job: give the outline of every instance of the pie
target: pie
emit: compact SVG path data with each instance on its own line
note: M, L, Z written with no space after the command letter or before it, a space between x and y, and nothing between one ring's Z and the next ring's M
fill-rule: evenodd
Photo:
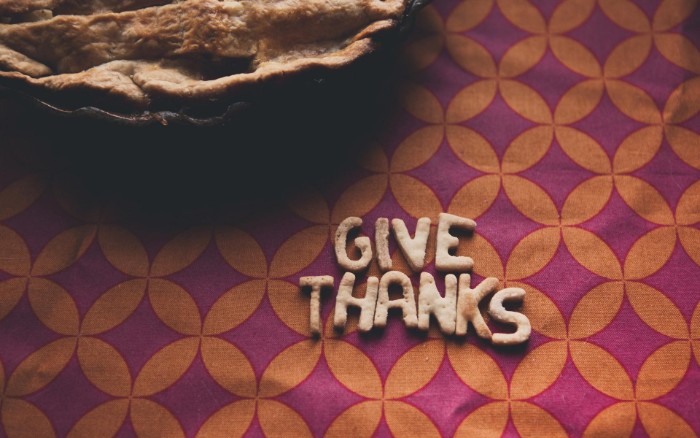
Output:
M192 102L213 102L230 100L242 89L311 69L336 69L348 64L375 49L381 36L399 27L420 0L0 0L0 84L65 106L70 98L72 107L93 106L140 112L162 108L174 109Z

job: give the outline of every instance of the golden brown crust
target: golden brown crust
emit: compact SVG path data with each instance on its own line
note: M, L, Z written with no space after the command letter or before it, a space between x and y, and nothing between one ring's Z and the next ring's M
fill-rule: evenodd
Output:
M153 97L189 99L225 98L242 85L262 82L271 77L283 75L317 66L336 67L344 65L372 50L374 35L395 25L404 13L408 0L178 0L167 3L157 0L0 0L0 35L0 78L11 78L45 90L81 89L97 91L131 101L135 107L145 108Z

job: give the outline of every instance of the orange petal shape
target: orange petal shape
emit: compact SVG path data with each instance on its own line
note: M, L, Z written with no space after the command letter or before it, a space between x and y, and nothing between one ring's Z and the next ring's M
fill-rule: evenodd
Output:
M489 79L476 81L466 86L460 90L450 102L447 109L446 120L450 124L463 122L472 118L483 112L491 103L495 97L498 88L495 80Z
M503 187L506 194L512 203L520 213L532 220L541 224L555 226L559 225L559 214L557 208L551 198L540 186L533 182L524 178L513 175L503 175Z
M189 368L193 361L197 353L199 345L199 338L192 337L178 340L164 347L153 355L146 363L141 370L134 383L133 395L136 397L142 397L149 396L162 391L176 383Z
M494 4L493 0L472 0L465 2L460 2L452 11L447 19L446 28L448 32L453 32L458 33L465 32L477 26L488 16L492 9Z
M23 278L10 278L10 279L0 282L0 321L10 313L18 303L26 289L27 279Z
M591 438L605 436L610 436L614 432L612 436L627 437L631 436L636 420L636 413L635 404L630 402L625 402L621 403L617 403L605 408L596 415L587 426L583 434L583 438Z
M353 184L342 193L338 199L332 211L331 218L333 224L338 224L348 217L352 216L363 217L378 205L386 192L388 185L388 175L381 174L363 178Z
M145 399L133 399L131 405L131 422L138 437L152 437L159 436L176 438L185 437L184 433L180 424L173 414L169 410L157 403L153 401Z
M559 246L561 233L559 228L542 228L532 232L519 241L513 249L506 264L506 278L510 280L517 280L532 276L538 272L548 264L554 256Z
M498 173L500 168L499 159L491 144L480 134L472 129L460 126L448 126L446 130L448 142L454 153L464 162L471 167L485 173Z
M503 56L499 65L499 76L503 78L513 78L525 73L537 65L544 55L547 48L548 42L547 37L540 35L525 38L512 45Z
M46 188L47 181L45 176L38 174L31 174L13 182L0 191L0 220L5 220L22 212L28 208L39 198Z
M257 380L252 366L246 356L234 345L220 338L208 337L203 337L201 347L202 360L209 373L218 384L228 391L239 396L252 398L256 396L257 386Z
M129 397L132 387L132 378L128 367L122 355L111 345L99 339L90 337L80 338L77 350L77 356L82 371L86 378L96 387L101 391L113 397Z
M654 125L662 123L660 112L652 98L642 89L625 81L612 79L607 79L606 84L607 93L613 104L624 114L630 118L641 123Z
M477 219L489 209L495 200L500 190L501 182L500 176L496 175L487 175L475 178L466 183L454 196L451 201L447 210L450 214Z
M589 384L599 391L611 397L621 400L632 400L634 397L632 383L627 373L617 359L608 352L595 344L581 341L572 341L570 344L570 351L573 362L581 375Z
M430 382L436 374L439 368L442 363L445 352L444 340L428 340L417 345L406 352L398 359L391 369L385 383L385 398L390 399L396 399L408 396L419 390Z
M584 80L571 87L560 99L554 111L554 122L559 125L571 124L579 121L591 114L597 107L603 95L604 89L604 81L597 79Z
M565 67L576 73L588 78L601 78L602 74L602 70L599 61L588 48L578 41L566 36L552 35L549 42L553 54Z
M662 293L656 289L643 283L635 282L629 282L626 284L627 296L635 312L649 327L662 334L672 338L683 339L687 339L689 334L686 322L680 311L673 302Z
M68 175L64 172L51 181L51 190L54 198L63 210L73 217L78 219L84 223L91 223L95 224L99 222L102 214L101 207L95 198L89 194L84 182L77 181L72 175Z
M557 141L562 149L570 159L580 166L594 173L603 174L609 174L612 169L609 157L597 141L584 132L574 128L566 127L556 127L555 134Z
M652 23L652 28L657 32L664 32L680 24L690 16L698 5L697 0L663 0L656 9Z
M154 260L151 269L151 275L160 277L170 275L182 270L189 266L196 260L197 260L207 247L211 239L211 228L194 228L178 235L170 241L159 251Z
M685 251L692 260L698 265L700 265L700 231L694 228L684 227L679 227L678 232L680 241Z
M549 33L556 34L567 33L577 28L587 20L595 7L596 0L563 0L556 8L552 14L549 23Z
M659 404L642 402L637 407L642 425L651 438L662 437L695 437L697 436L686 420L671 410Z
M662 32L667 31L684 21L688 18L698 5L698 0L662 0L658 6L655 12L652 23L652 27L655 32Z
M360 152L360 155L357 163L362 168L375 173L389 173L389 160L385 151L379 144L372 142L371 146Z
M248 429L255 415L256 402L253 400L239 400L228 405L222 408L210 416L202 426L196 436L198 438L219 438L242 437Z
M553 119L549 106L538 92L529 86L521 82L513 80L504 80L499 81L499 89L502 97L509 107L520 116L532 122L540 124L551 124Z
M217 230L215 237L216 244L221 254L230 266L236 270L249 277L258 278L265 278L267 275L267 260L258 242L251 236L247 233L236 228L227 227Z
M77 438L94 436L107 437L112 437L116 435L123 424L129 411L129 401L125 399L120 399L116 400L111 400L99 405L82 416L71 429L66 437L71 438Z
M646 181L634 176L622 175L615 176L615 184L618 192L626 204L639 215L650 222L662 225L674 225L674 217L668 204L658 190Z
M441 124L443 121L443 109L440 103L434 94L428 89L419 84L406 82L402 85L400 95L402 105L409 114L422 121L433 124Z
M613 185L613 179L608 176L595 176L582 182L571 191L566 199L562 208L562 225L577 225L587 221L597 215L607 204L612 193Z
M690 363L691 355L691 347L689 341L675 341L661 347L652 353L644 362L639 372L636 385L636 395L639 400L651 400L662 396L673 390L680 382L684 377Z
M654 40L657 49L666 59L680 67L697 74L700 73L700 51L691 40L682 34L674 33L662 33L654 35Z
M631 173L641 168L652 160L661 146L663 138L663 129L659 126L650 126L639 129L628 136L621 143L616 152L613 161L613 168L615 173Z
M304 295L298 286L285 281L271 280L268 286L268 297L274 311L283 323L296 332L304 336L310 336L309 301L308 294ZM326 297L322 295L322 300Z
M151 279L148 289L149 300L154 311L160 320L169 327L179 333L186 335L191 335L195 336L200 334L202 325L199 310L194 300L188 292L180 286L168 280L158 279Z
M504 279L504 269L502 261L500 257L491 243L479 234L474 234L473 237L460 243L456 255L461 255L470 256L475 260L474 271L478 275L484 277L495 277L499 279Z
M677 126L665 125L665 131L666 137L673 150L679 158L687 164L697 169L700 169L700 148L697 147L698 142L700 142L700 135L688 129Z
M554 302L547 295L535 288L526 284L513 281L508 282L509 287L519 287L527 291L520 312L526 315L530 321L533 330L550 338L562 340L566 338L566 327L564 319L560 311Z
M260 400L258 403L258 420L263 432L266 437L275 438L297 437L301 438L306 437L312 437L311 431L305 421L296 411L282 403L272 400Z
M76 340L73 338L62 338L48 344L33 352L19 364L9 378L6 391L6 396L17 397L24 396L35 392L43 388L55 379L64 369L73 355ZM8 401L8 399L4 399L4 403ZM4 412L5 406L2 407Z
M514 425L521 437L526 438L530 437L534 438L541 437L568 437L567 433L561 424L552 414L540 407L531 403L525 402L513 402L511 405L511 413Z
M531 351L521 360L512 377L510 395L512 400L523 400L537 395L541 393L551 386L559 377L564 367L567 357L567 350L566 343L554 341L545 343Z
M363 397L374 399L378 399L382 397L383 387L382 382L378 372L375 366L367 355L358 348L347 342L340 340L326 340L324 345L326 361L331 372L340 383L350 390Z
M553 131L551 127L547 126L536 126L525 131L518 135L510 144L506 150L503 157L502 169L504 173L518 173L526 170L538 163L545 155L549 151L553 137Z
M573 339L582 339L593 335L604 329L615 317L618 313L624 296L624 287L622 282L605 282L593 288L582 297L576 305L569 321L569 336Z
M97 233L97 227L94 225L83 225L65 230L53 238L42 250L37 257L32 270L32 275L41 276L51 275L67 268L79 260L92 244Z
M18 399L7 398L3 400L2 411L2 422L8 438L56 437L56 434L52 424L45 414L34 405L26 401Z
M299 272L315 261L322 252L328 240L328 227L325 225L316 225L305 229L294 234L279 247L270 264L270 277L283 278Z
M694 311L691 320L691 335L692 339L700 339L700 301Z
M693 117L700 111L700 77L694 77L679 85L670 95L664 107L664 119L666 123L672 123L676 124L684 122Z
M79 334L79 316L77 307L72 297L63 287L52 281L40 278L33 278L29 280L28 294L29 302L37 318L47 327L53 331L62 335L75 336Z
M245 321L258 307L265 292L266 285L264 280L251 280L232 288L219 297L212 306L205 318L202 331L204 335L217 335L233 329Z
M622 270L619 261L605 241L589 231L578 228L566 227L562 230L565 243L569 252L574 258L579 263L587 269L595 274L611 280L622 280Z
M651 28L649 20L644 12L630 0L599 0L598 3L602 10L609 19L622 28L637 33L642 33L649 32Z
M676 229L669 227L661 227L650 231L641 237L632 245L624 263L624 271L626 279L641 279L649 276L656 272L664 266L669 259L675 247L676 239Z
M487 438L501 438L509 417L509 404L506 402L491 402L479 407L470 413L460 424L454 434L454 438L468 438L476 436Z
M604 66L604 75L608 78L620 78L631 74L647 61L652 46L652 35L644 34L633 36L621 42L615 47L606 60Z
M442 16L431 6L427 6L417 15L413 37L408 40L401 48L401 57L410 70L415 71L423 69L432 64L438 57L443 47L444 41Z
M290 346L274 357L263 373L261 378L258 396L268 398L276 397L294 388L306 379L314 370L320 358L321 352L321 343L316 340L304 340Z
M23 238L13 230L0 224L0 240L3 244L0 247L0 269L11 275L18 276L27 276L30 271L31 258L26 244Z
M508 396L508 389L506 381L499 366L493 358L476 346L472 344L456 344L450 343L447 347L448 358L453 369L457 375L468 387L482 395L489 398L499 400L506 400Z
M432 218L434 224L440 213L444 210L440 201L434 191L427 185L418 179L411 176L400 174L396 174L391 176L391 189L394 196L399 205L408 213L415 218L427 217Z
M132 315L142 300L146 289L147 280L143 279L136 279L132 280L128 280L113 287L100 296L90 308L84 318L80 330L83 335L94 335L106 332L119 325Z
M453 60L463 69L469 73L482 78L497 78L497 67L491 53L482 45L473 39L460 35L448 34L446 41L446 47Z
M386 401L384 407L384 413L387 424L393 436L398 438L405 437L441 437L440 433L433 421L423 412L415 407L407 403L399 401Z
M347 437L368 438L372 437L380 421L383 410L381 401L363 401L353 405L338 415L325 433L324 438L342 438Z
M544 18L537 8L530 2L526 0L498 0L497 5L504 16L515 26L529 33L542 34L547 31L546 24Z
M128 275L139 277L144 277L148 275L150 265L147 253L139 239L129 231L117 225L100 225L98 236L98 241L104 255L109 262L118 270Z
M409 171L419 167L429 161L438 150L444 138L444 128L440 125L438 126L427 126L419 129L408 136L400 143L393 155L390 168L392 172L396 173Z
M292 196L287 205L295 214L308 221L317 224L327 224L330 219L330 212L328 204L324 197L317 191L310 189L306 189ZM381 170L370 170L380 172L386 170L386 166Z

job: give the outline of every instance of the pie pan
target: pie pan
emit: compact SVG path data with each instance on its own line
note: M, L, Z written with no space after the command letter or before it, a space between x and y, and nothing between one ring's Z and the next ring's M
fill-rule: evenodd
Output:
M88 0L0 0L0 87L55 113L82 118L102 119L130 125L166 124L173 123L201 126L224 124L263 97L300 84L321 84L360 60L390 47L409 29L417 13L429 0L241 0Z

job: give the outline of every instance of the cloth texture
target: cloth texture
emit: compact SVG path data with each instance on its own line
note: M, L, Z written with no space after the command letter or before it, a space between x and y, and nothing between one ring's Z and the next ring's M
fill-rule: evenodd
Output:
M692 0L437 0L421 12L412 35L403 47L399 113L335 184L305 189L263 221L243 225L222 223L152 234L110 218L107 206L85 209L68 198L59 178L26 164L31 158L1 160L0 188L0 435L45 437L62 436L397 436L653 436L694 437L700 433L700 107L700 8ZM473 257L472 286L488 277L498 277L502 287L522 287L528 294L519 310L530 318L533 330L530 342L515 348L496 347L476 337L471 326L464 340L440 334L434 321L426 334L406 329L398 313L390 312L388 328L359 335L355 312L344 334L331 329L335 292L322 294L322 334L317 339L309 332L309 297L298 286L300 276L333 275L337 287L343 272L335 263L332 239L337 225L349 215L363 218L363 233L374 239L374 222L381 217L404 219L411 232L420 217L432 218L425 271L435 274L441 291L445 276L434 273L435 231L440 211L471 218L478 224L474 234L461 236L458 254ZM0 141L25 152L41 133L1 123ZM395 269L410 273L392 237L390 248ZM12 118L12 102L2 101L3 119ZM361 294L366 275L360 275L356 289ZM368 275L380 275L374 260ZM410 274L417 293L419 273ZM513 330L489 323L495 332Z

